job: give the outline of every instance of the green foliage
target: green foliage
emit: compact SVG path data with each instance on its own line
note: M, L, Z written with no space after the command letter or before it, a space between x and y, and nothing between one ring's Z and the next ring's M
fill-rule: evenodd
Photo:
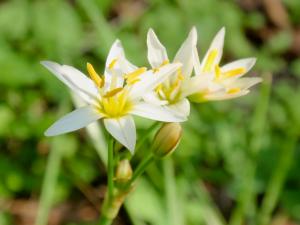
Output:
M300 132L300 90L299 86L300 72L299 52L293 52L294 31L286 29L273 29L268 15L258 8L246 9L236 3L243 1L215 0L174 0L120 1L100 0L52 1L9 0L0 2L0 197L0 223L5 225L14 224L14 218L8 209L2 210L1 202L33 196L39 196L49 153L54 145L59 148L63 156L56 186L52 201L57 204L63 203L73 200L79 202L85 195L81 186L98 189L98 184L103 184L104 169L86 133L82 131L52 139L43 137L44 130L60 117L72 109L72 101L66 88L38 63L43 59L55 60L62 64L70 64L85 71L86 62L92 62L100 73L110 45L116 36L122 41L129 59L139 65L148 65L146 54L146 31L151 27L155 30L172 58L191 27L196 26L199 36L198 47L202 58L214 35L222 26L226 27L225 49L223 64L237 58L255 56L258 60L256 66L249 75L271 73L273 78L266 76L267 82L255 89L246 97L224 102L211 102L192 106L192 112L188 122L184 124L184 135L181 143L174 156L178 204L182 204L177 216L191 225L208 224L223 225L224 221L223 217L233 214L235 206L244 201L241 190L245 191L250 199L245 206L247 221L255 221L260 204L259 197L264 195L270 177L290 139L290 131ZM171 224L167 219L168 207L164 179L162 174L163 166L159 161L147 170L147 176L139 182L136 191L127 202L130 216L134 224ZM290 219L300 221L299 143L295 142L296 149L286 182L275 213L285 214ZM283 0L284 4L287 8L291 26L299 26L300 16L299 0ZM152 124L148 121L136 118L138 130L143 132ZM258 168L255 177L253 186L247 182L253 166ZM270 94L264 89L268 83L268 78L273 80ZM264 36L264 29L270 31L271 35ZM139 151L137 158L142 157Z

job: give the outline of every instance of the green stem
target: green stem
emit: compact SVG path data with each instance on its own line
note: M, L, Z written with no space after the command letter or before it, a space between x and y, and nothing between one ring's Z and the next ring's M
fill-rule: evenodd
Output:
M173 158L167 158L163 160L163 167L164 175L165 187L166 199L168 216L168 220L170 225L182 225L183 223L183 216L181 212L183 211L178 208L179 205L177 201L178 197L176 189L176 182L174 172L174 165L172 159Z
M61 150L58 146L57 148L55 142L53 142L54 147L50 149L50 154L48 160L44 179L43 183L42 188L39 206L37 217L35 223L35 225L46 225L48 220L48 215L52 204L55 191L55 186L57 181L57 177L59 172L60 167L62 158Z
M136 149L136 153L140 148L141 150L141 148L152 133L152 131L153 131L157 128L160 123L158 122L154 122L147 130L147 131L140 139L137 144Z
M294 137L289 138L286 144L285 148L283 148L281 154L279 158L279 162L275 168L275 170L267 187L266 193L263 200L262 204L261 209L258 215L258 225L266 225L270 224L271 216L273 211L276 206L281 191L283 186L290 167L292 162L294 152L297 139L297 135L292 136Z
M132 184L133 184L136 179L144 172L147 167L154 159L152 152L150 150L150 152L143 160L138 166L134 172L132 178L129 183Z
M110 135L109 134L108 149L108 181L107 179L108 187L108 197L111 198L112 198L114 190L114 185L113 181L114 173L114 157L113 153L114 149L114 140L112 136Z
M255 197L254 185L255 181L256 165L257 160L256 159L261 146L262 141L264 137L264 127L267 120L266 119L269 101L271 86L271 78L272 78L270 74L264 74L264 82L262 83L258 105L257 103L254 114L251 123L250 131L251 137L249 145L248 154L246 163L244 167L244 174L239 195L237 201L237 205L233 211L228 225L241 225L244 217L247 212L250 213L248 209L250 204Z

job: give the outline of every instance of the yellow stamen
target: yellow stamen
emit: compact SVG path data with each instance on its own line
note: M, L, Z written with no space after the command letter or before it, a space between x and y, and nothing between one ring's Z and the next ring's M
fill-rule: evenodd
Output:
M182 72L182 70L180 67L177 71L177 79L182 80L184 80L184 76Z
M165 65L169 64L169 59L168 61L167 59L163 61L159 67L155 68L152 69L153 73L155 73L159 71L159 69Z
M215 67L215 71L216 79L219 79L221 75L221 70L219 66L220 65L216 65Z
M116 88L112 90L107 92L103 97L108 98L113 96L117 94L118 93L124 89L120 87L118 88Z
M164 85L160 84L155 88L155 90L157 93L162 90L163 86Z
M239 88L232 88L226 91L228 92L226 93L231 94L235 94L241 91L241 89Z
M102 87L104 85L104 81L100 76L95 70L93 66L91 65L93 64L87 63L87 70L91 78L95 83L98 87Z
M203 69L203 72L210 72L212 68L210 67L212 67L217 56L218 52L216 49L214 49L209 52L209 53Z
M161 67L165 65L169 64L169 60L167 59L165 60L164 60L160 66Z
M147 69L146 67L141 67L143 68L138 68L138 69L124 76L124 77L126 80L127 84L131 85L139 81L140 81L139 76L148 70Z
M109 69L113 69L117 61L117 58L113 59L110 63L108 67Z
M227 78L230 77L236 76L242 74L246 72L245 68L241 68L243 67L227 71L223 73L223 76Z

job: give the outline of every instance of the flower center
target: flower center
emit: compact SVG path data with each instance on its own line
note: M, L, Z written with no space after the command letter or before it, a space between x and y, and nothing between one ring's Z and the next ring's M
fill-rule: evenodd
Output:
M132 103L129 101L128 96L128 91L123 88L117 88L108 92L100 99L98 103L97 108L100 113L105 115L105 117L112 118L120 117L125 115L130 111L132 107Z
M156 87L155 91L162 100L166 100L170 103L174 103L178 101L180 97L180 90L181 84L184 79L181 68L179 68L176 73L176 78L172 80L170 79Z

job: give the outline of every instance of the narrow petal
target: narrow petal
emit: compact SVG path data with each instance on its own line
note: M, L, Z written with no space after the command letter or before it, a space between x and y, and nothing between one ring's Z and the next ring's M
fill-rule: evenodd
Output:
M167 109L171 111L171 113L179 117L188 117L190 113L190 102L185 98L176 103L164 107L169 108Z
M91 103L98 95L98 90L94 83L94 82L81 72L75 68L67 65L61 65L57 63L49 61L41 61L41 64L44 66L50 71L60 80L64 83L73 91L85 100L86 102Z
M194 94L198 92L201 92L206 89L210 88L211 84L213 84L213 82L212 82L214 74L213 73L209 73L207 74L203 74L191 77L191 78L187 80L183 83L181 92L181 96L186 97L190 95Z
M125 63L125 55L124 50L120 41L121 40L116 40L113 44L109 52L106 62L104 76L105 74L105 84L104 89L107 90L114 89L120 87L122 87L124 81L123 74L127 71L123 71Z
M186 40L185 40L180 48L177 53L174 59L174 62L178 62L182 63L182 74L187 77L189 77L191 74L193 67L193 51L197 44L197 32L195 27L193 27L188 36Z
M182 122L186 120L186 117L184 117L172 114L171 112L163 107L147 103L143 102L141 102L135 105L130 113L135 115L154 120L158 121L169 122Z
M62 134L77 130L84 127L93 122L101 118L101 114L97 113L93 106L86 106L77 109L66 115L53 124L51 127L46 130L45 135L48 136L53 136Z
M235 98L243 96L249 93L251 91L247 90L243 90L241 91L233 94L225 93L226 92L220 93L222 92L218 93L213 93L205 96L205 100L208 101L215 101L226 100Z
M258 83L262 82L262 78L258 77L244 77L246 78L241 78L237 80L226 87L233 88L239 88L243 90L249 89L251 87Z
M225 28L223 27L217 34L213 40L202 62L201 67L201 71L207 72L211 72L215 67L215 66L219 64L222 56L223 50L224 41L225 33Z
M193 49L193 64L195 72L196 77L197 75L201 75L202 71L201 70L201 66L200 59L198 53L198 49L197 51L196 45Z
M141 77L141 81L138 82L130 86L130 92L129 94L132 99L139 99L150 92L161 83L167 79L170 75L178 69L181 65L180 63L176 63L174 64L168 64L160 68L158 72L154 73L152 71L148 71L144 73Z
M147 36L148 57L148 60L152 68L156 68L160 67L165 60L168 60L167 52L165 48L161 43L157 37L155 33L152 29L149 29Z
M242 59L234 61L225 65L221 67L221 72L224 73L229 73L240 70L243 72L236 75L235 75L228 79L229 80L235 80L240 77L247 73L255 64L256 60L256 58L244 58L246 59Z
M131 151L131 153L135 153L134 152L136 141L136 130L134 121L132 117L130 116L123 116L125 117L104 119L104 123L105 127L110 134L119 142Z
M168 101L164 100L161 100L158 96L156 92L152 91L153 92L150 92L147 94L143 96L144 101L148 103L150 103L156 105L164 105L168 104Z

